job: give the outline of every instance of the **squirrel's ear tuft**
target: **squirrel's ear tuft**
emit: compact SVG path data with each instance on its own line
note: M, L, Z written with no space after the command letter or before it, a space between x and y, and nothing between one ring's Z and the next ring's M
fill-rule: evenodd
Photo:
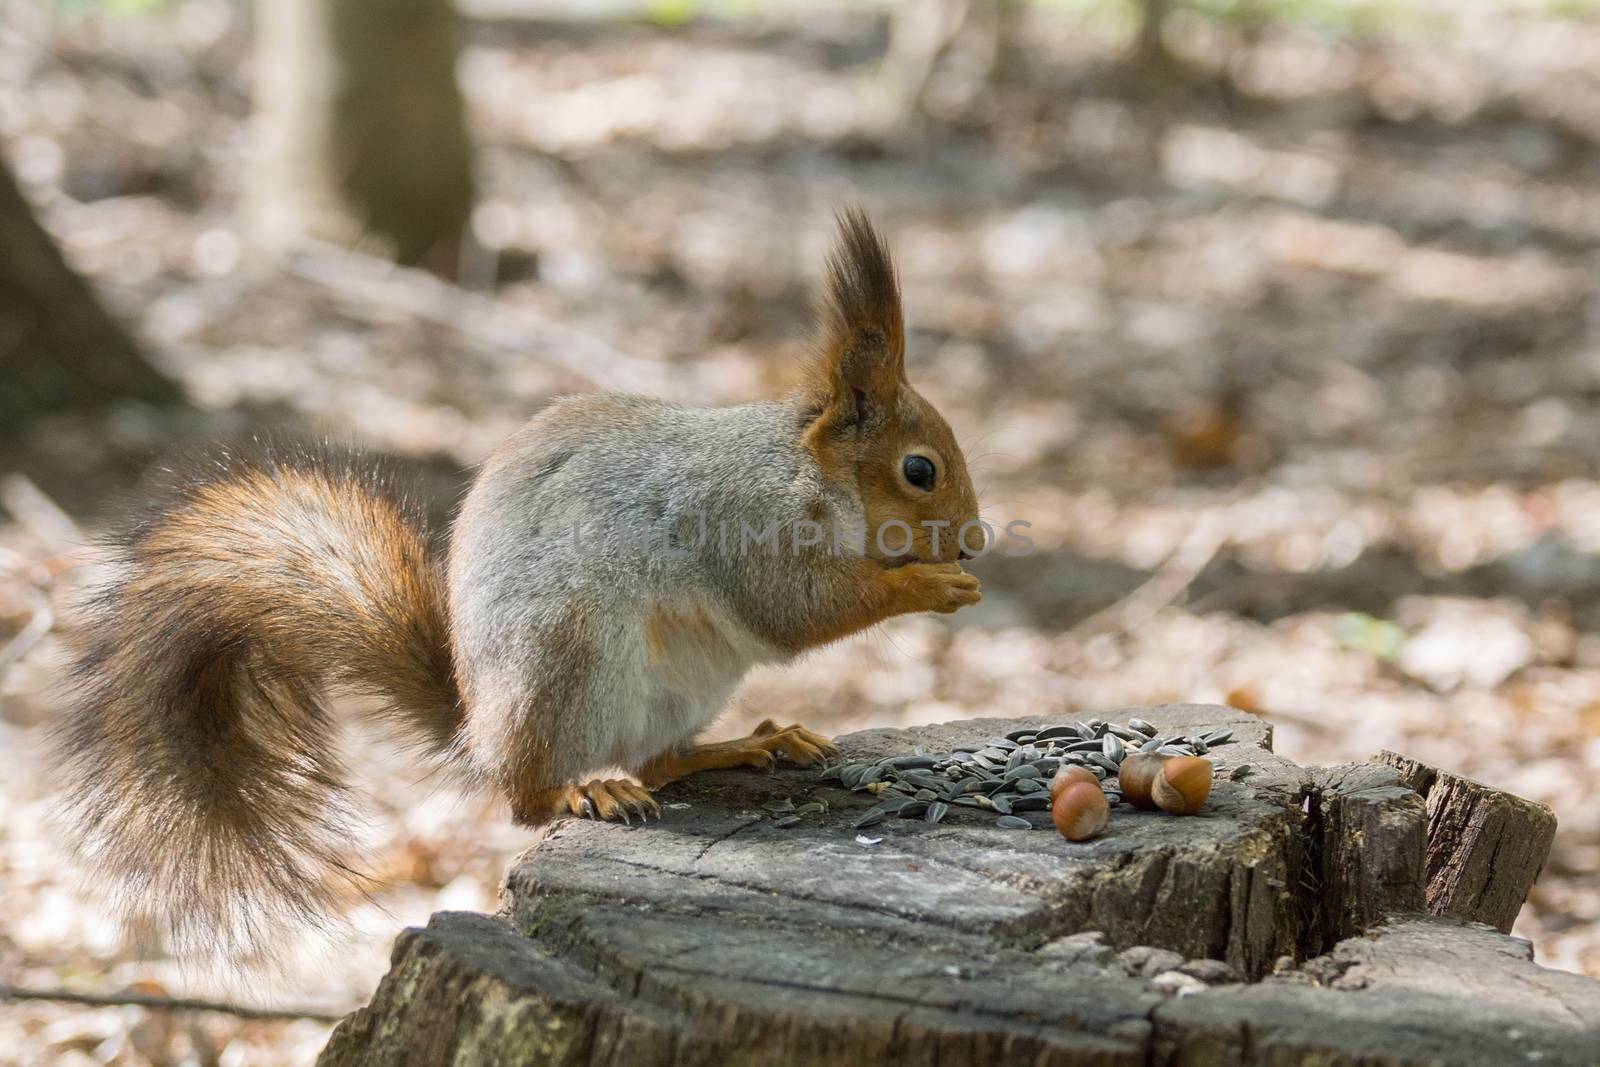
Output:
M849 207L838 212L839 233L829 257L826 290L819 316L819 384L827 394L841 400L856 394L883 404L891 402L904 374L904 332L898 281L888 246L861 207Z

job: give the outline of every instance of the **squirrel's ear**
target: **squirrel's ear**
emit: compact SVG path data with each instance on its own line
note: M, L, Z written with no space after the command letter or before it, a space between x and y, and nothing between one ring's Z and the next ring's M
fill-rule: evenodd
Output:
M824 409L818 422L836 430L868 419L874 408L880 411L891 407L904 378L904 331L897 277L887 245L859 206L839 213L839 233L828 261L827 289L819 311L818 340L819 352L812 371L814 392L823 399Z

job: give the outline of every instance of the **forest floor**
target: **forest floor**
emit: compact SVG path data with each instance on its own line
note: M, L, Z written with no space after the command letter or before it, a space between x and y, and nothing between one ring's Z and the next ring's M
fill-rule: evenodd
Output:
M553 394L598 388L646 389L713 403L754 399L795 381L832 205L863 200L897 245L910 323L910 376L964 437L989 517L1030 522L1035 554L978 561L985 603L953 619L909 618L748 681L724 725L731 734L768 715L831 732L983 715L1060 714L1168 701L1225 701L1275 722L1279 751L1304 764L1343 762L1391 748L1551 805L1561 821L1554 853L1517 926L1546 965L1600 975L1600 256L1600 25L1479 13L1434 30L1347 40L1301 28L1246 30L1180 17L1173 36L1185 76L1134 76L1107 36L1036 8L986 86L946 69L928 86L929 115L905 121L878 72L885 28L866 18L676 26L479 22L460 68L481 147L479 232L500 263L493 293L469 292L328 250L275 262L252 251L242 211L248 177L249 43L233 4L194 0L153 15L30 23L26 4L0 15L0 144L72 260L140 330L201 410L181 417L130 408L95 421L66 416L36 427L25 451L0 458L0 565L0 642L70 591L77 542L154 453L270 420L407 457L446 514L467 470ZM0 680L0 984L211 997L340 1013L367 998L397 928L441 908L493 909L500 877L526 839L494 804L410 769L380 745L355 745L376 797L372 847L387 887L337 948L294 948L276 979L203 976L129 950L61 853L39 753L59 711L60 646L46 634ZM0 1044L25 1064L309 1063L326 1023L26 1002L0 1007Z

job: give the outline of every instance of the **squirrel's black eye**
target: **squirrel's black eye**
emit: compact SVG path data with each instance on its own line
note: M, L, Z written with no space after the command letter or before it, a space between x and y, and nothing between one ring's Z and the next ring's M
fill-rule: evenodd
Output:
M932 490L935 484L936 474L934 464L927 458L920 455L910 455L903 460L903 472L906 479L914 486L923 490Z

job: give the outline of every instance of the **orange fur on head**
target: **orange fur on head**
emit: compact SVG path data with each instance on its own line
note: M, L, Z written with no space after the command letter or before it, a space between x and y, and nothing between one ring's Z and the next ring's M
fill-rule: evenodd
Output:
M819 352L811 370L807 389L818 414L803 438L829 480L857 485L866 515L868 556L885 562L952 561L981 552L986 542L981 528L970 528L962 546L960 528L978 519L978 508L963 454L948 424L933 406L912 389L905 375L905 336L897 276L887 245L859 207L840 212L838 240L829 258L826 294L819 318ZM922 456L934 465L935 481L931 491L910 484L902 469L907 456ZM910 527L910 536L900 528L885 526L898 521Z

